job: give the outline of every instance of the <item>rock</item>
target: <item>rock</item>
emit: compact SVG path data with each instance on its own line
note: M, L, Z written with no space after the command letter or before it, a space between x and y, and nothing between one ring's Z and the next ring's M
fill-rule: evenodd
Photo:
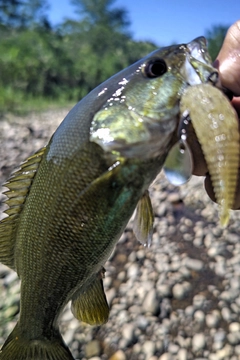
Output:
M229 324L229 331L232 332L239 332L240 330L240 324L237 322L233 322Z
M160 356L159 360L171 360L171 356L172 357L170 353L164 353L164 354Z
M232 290L224 291L220 294L220 298L225 301L228 302L232 302L239 294L239 290L237 289L230 289Z
M126 346L127 346L134 342L135 337L134 332L135 328L133 324L131 323L127 323L123 325L122 330L122 336L125 341L126 339Z
M136 326L143 331L145 331L149 324L149 320L145 317L140 315L140 316L137 317L136 322Z
M160 284L162 285L158 285L157 291L158 289L158 295L159 293L160 297L167 297L171 296L172 290L171 292L171 287L167 284Z
M139 267L137 263L132 263L129 267L127 271L127 277L133 279L139 276Z
M145 313L149 313L153 315L155 315L159 314L160 308L160 300L157 294L157 292L155 288L152 288L147 294L142 304L142 308Z
M183 259L183 265L184 265L189 269L196 271L199 271L203 269L204 268L204 264L203 261L196 259L194 259L187 257Z
M178 345L171 342L170 344L169 342L168 349L169 353L173 354L173 355L177 354L179 350L179 346Z
M176 204L180 203L182 200L180 194L175 192L176 193L172 193L168 194L167 200L171 203Z
M100 344L98 340L93 340L89 342L85 345L85 354L88 359L92 357L94 357L100 355L101 349Z
M170 300L167 298L163 298L160 304L160 318L167 318L171 312L171 308L172 309Z
M113 354L110 358L109 360L126 360L126 356L124 352L121 350L119 350Z
M203 308L204 303L206 299L206 297L205 296L201 294L198 294L194 296L193 299L193 306L196 308L201 308L199 309Z
M230 333L227 335L227 338L230 344L233 345L238 345L240 342L240 333L239 331L235 331Z
M203 323L205 319L205 315L203 311L201 310L197 310L194 314L194 319L198 322Z
M224 360L226 359L233 354L233 349L231 345L227 344L222 349L217 351L216 356L217 354L217 359L220 360Z
M234 277L230 279L230 285L232 289L238 289L239 291L240 287L240 277L238 276L239 277Z
M166 202L162 202L162 204L161 202L157 208L157 216L162 217L166 215L168 208L167 209L167 204Z
M112 303L112 302L116 296L116 289L114 287L110 288L110 289L106 291L106 296L108 304L111 305Z
M221 311L221 313L222 317L225 321L230 322L232 318L232 315L230 309L226 307L223 307Z
M212 347L214 351L216 351L222 348L224 344L226 338L226 334L224 330L220 329L222 330L218 330L214 335L213 340L213 345Z
M181 300L185 298L191 289L191 284L188 282L183 282L182 284L178 284L178 283L173 286L172 291L174 298Z
M191 305L187 306L185 309L185 313L187 317L192 317L194 312L194 307Z
M235 348L235 354L239 356L240 356L240 345L236 345Z
M182 348L182 349L179 350L178 355L178 360L187 360L188 358L188 354L187 349Z
M150 357L154 355L155 349L155 345L153 341L145 341L145 342L142 347L142 351L145 355L145 359L149 359Z
M203 350L203 349L205 346L205 335L202 333L196 333L198 334L194 334L192 340L192 348L194 352L198 352L199 350Z
M212 312L206 315L206 325L210 328L216 328L218 325L220 321L221 317L221 315L219 311L217 310L213 310Z

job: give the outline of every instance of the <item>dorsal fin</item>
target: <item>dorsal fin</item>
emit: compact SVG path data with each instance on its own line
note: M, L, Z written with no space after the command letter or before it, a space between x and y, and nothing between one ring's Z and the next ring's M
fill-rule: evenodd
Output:
M96 277L84 292L77 294L72 300L72 312L75 317L79 320L92 325L102 325L108 321L109 313L109 308L104 291L102 279L104 275L104 269L102 269L97 275Z
M32 183L41 161L46 148L44 147L37 152L20 165L20 168L13 173L8 181L3 185L9 189L3 193L8 197L5 202L9 208L4 212L9 216L0 221L0 262L15 270L14 263L14 254L15 238L19 217Z

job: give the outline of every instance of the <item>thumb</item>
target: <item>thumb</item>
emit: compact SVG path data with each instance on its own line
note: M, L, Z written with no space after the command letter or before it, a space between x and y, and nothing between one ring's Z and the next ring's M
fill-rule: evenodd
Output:
M217 67L220 73L221 82L223 86L231 90L235 96L240 96L240 19L229 28L227 33L222 47L217 58L214 63L214 66Z

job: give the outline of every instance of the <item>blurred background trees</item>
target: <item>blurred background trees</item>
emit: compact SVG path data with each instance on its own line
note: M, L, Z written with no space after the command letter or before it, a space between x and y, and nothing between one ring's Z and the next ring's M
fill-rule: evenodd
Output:
M49 102L55 102L65 104L69 102L76 102L89 92L93 88L112 75L157 48L154 43L134 41L129 30L130 23L126 9L114 7L114 0L70 0L77 16L77 20L67 19L54 28L48 19L49 4L47 0L0 0L0 113L8 110L18 112L28 104L32 108L44 98ZM206 33L209 39L211 55L215 57L221 45L227 29L219 26Z

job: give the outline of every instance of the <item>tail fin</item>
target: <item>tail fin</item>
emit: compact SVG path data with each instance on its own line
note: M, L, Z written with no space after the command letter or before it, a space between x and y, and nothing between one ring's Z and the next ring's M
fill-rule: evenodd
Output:
M68 348L64 343L62 338L60 334L50 341L51 340L32 340L30 341L23 338L17 324L0 351L0 360L74 360Z

